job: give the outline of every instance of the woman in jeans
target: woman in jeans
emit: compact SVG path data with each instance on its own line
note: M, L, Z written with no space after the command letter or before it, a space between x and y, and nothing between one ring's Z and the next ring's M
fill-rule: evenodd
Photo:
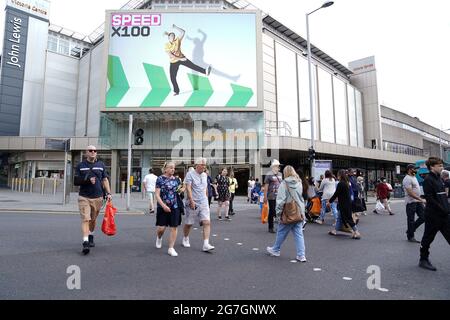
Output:
M162 249L162 238L167 227L171 227L171 232L169 240L169 247L168 254L173 257L177 257L178 255L174 248L177 236L177 229L181 224L182 221L177 194L180 185L180 181L174 176L175 170L175 165L172 161L164 165L163 170L163 175L158 178L156 184L157 214L157 219L156 223L157 229L157 234L156 249Z
M303 192L302 182L293 167L287 166L283 171L285 179L279 187L276 202L276 215L279 220L280 218L285 204L294 200L298 207L304 220L306 219L305 214L305 207L302 194ZM281 246L286 239L289 232L291 231L294 235L297 251L297 255L296 259L301 262L306 262L305 245L302 227L304 222L300 222L292 224L284 224L280 222L277 232L275 244L271 247L267 247L267 251L271 256L278 257L280 256Z
M336 181L334 180L332 172L328 170L325 174L325 177L322 182L320 187L319 192L323 194L321 202L321 213L320 217L315 222L319 224L323 224L325 220L327 208L327 201L333 196L336 191ZM337 204L333 202L331 205L331 210L336 221L338 216Z
M347 175L345 170L340 170L338 174L339 179L339 183L337 186L335 194L327 201L327 206L330 207L333 202L338 198L338 207L339 213L335 228L335 230L330 231L329 234L336 237L338 231L342 228L342 224L347 225L351 227L353 231L352 235L352 239L356 239L360 240L361 236L355 223L352 216L352 208L351 189L349 179Z

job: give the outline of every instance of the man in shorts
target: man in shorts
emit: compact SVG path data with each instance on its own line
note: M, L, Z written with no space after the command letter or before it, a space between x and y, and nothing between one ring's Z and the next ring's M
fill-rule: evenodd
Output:
M149 214L153 214L155 211L156 197L155 199L156 182L158 178L154 173L154 169L150 169L148 175L146 175L143 182L145 191L149 200Z
M208 188L207 176L205 172L206 169L207 159L201 158L195 161L195 170L189 171L185 179L185 183L187 192L187 196L186 211L184 231L184 237L182 243L183 247L188 248L190 247L189 235L195 220L199 220L200 224L203 228L203 238L204 242L202 251L206 252L210 252L216 248L209 243L211 228L210 210L208 202L208 195L207 186Z
M95 146L89 146L86 150L86 160L82 161L77 167L75 172L74 183L76 186L80 186L79 197L78 204L82 221L83 247L82 252L85 256L90 253L90 248L95 247L94 239L94 235L97 219L103 204L104 191L106 192L106 196L108 201L112 199L108 177L105 167L102 161L97 161L97 151Z

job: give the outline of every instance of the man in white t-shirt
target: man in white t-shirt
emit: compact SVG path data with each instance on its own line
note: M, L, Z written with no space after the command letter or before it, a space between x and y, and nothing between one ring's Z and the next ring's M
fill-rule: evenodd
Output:
M211 228L210 210L208 200L208 190L207 175L205 172L207 163L207 159L201 158L195 161L195 170L189 171L184 182L186 186L187 194L186 213L184 231L184 235L182 245L186 248L190 248L189 234L196 220L199 220L200 224L203 228L203 252L210 252L216 248L209 243Z
M146 175L143 182L145 191L149 200L149 213L152 214L155 212L155 207L154 205L156 201L155 202L155 198L156 182L158 177L154 174L154 170L150 168L148 176Z

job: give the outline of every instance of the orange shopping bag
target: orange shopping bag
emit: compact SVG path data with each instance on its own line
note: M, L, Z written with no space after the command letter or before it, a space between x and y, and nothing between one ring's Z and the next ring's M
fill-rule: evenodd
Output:
M117 211L118 210L114 207L113 206L112 201L109 201L106 206L105 213L102 225L102 232L108 236L112 236L116 235L117 230L115 222L115 215Z
M261 220L263 224L266 224L268 221L269 212L269 208L268 203L265 203L263 206L261 216Z

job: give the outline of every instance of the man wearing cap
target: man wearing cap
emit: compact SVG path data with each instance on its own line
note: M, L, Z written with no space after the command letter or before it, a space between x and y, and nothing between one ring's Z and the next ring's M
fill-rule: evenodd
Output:
M86 150L86 160L83 161L77 166L74 177L74 186L80 186L79 197L78 201L80 213L82 220L83 246L82 254L86 255L90 253L90 248L95 247L94 236L96 222L103 204L103 197L105 192L108 202L112 199L108 177L104 163L97 160L97 150L95 146L89 146Z
M402 184L405 191L405 196L407 219L407 224L408 228L406 233L409 242L416 243L420 243L420 241L416 240L414 235L416 230L425 222L424 217L424 205L426 201L420 197L420 186L418 181L416 177L416 166L412 164L407 166L407 174L404 179ZM419 219L415 220L415 215L417 214L418 218Z
M271 169L266 176L264 183L264 204L269 203L269 215L268 219L269 227L269 233L275 233L274 228L274 218L276 215L276 201L279 187L282 181L282 174L280 173L280 169L281 163L277 160L273 160L271 164Z

